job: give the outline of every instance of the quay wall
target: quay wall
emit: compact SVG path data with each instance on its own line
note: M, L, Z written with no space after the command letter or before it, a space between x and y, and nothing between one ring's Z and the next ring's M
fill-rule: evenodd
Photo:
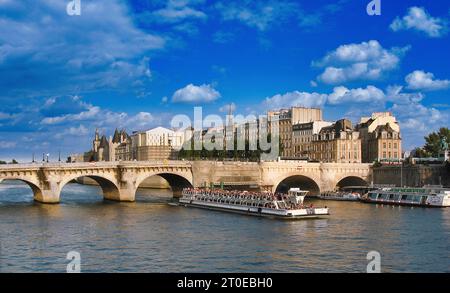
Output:
M434 166L432 165L428 166L424 165L412 165L403 167L403 173L400 166L385 166L373 168L373 184L385 184L401 186L402 178L402 172L403 174L403 186L414 187L421 187L425 185L442 185L446 187L450 187L450 169L448 165L438 165Z

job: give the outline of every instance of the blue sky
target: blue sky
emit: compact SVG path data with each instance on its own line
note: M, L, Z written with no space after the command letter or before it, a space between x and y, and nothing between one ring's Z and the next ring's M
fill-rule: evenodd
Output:
M382 1L382 16L368 16L365 9L370 0L261 1L153 0L81 0L81 16L68 16L66 10L67 0L18 1L14 0L0 0L0 159L30 161L33 151L38 158L45 151L55 160L60 149L64 156L89 149L95 127L110 136L116 126L130 131L146 129L159 125L168 126L172 116L176 114L193 115L193 106L202 106L205 114L225 114L224 106L233 103L236 115L261 114L268 109L297 105L323 107L326 120L334 120L345 117L357 122L359 118L375 111L392 111L401 123L405 148L409 149L422 144L424 134L450 124L450 43L449 39L450 3L446 1Z

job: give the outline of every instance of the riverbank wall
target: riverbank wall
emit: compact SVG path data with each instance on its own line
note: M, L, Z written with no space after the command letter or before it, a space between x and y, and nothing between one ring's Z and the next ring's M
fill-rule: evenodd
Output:
M446 187L450 187L450 169L448 165L409 165L402 168L399 166L385 166L373 168L373 183L376 184L403 186L414 187L422 187L425 185L442 185Z

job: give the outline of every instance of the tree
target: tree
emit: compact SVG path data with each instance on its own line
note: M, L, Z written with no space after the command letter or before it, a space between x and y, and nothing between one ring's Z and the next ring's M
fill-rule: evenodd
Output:
M446 139L446 143L450 143L450 128L446 128L442 127L438 132L434 132L430 134L426 137L425 138L426 143L423 149L424 150L427 157L438 157L440 152L443 151L441 144L441 139Z
M424 148L417 148L415 149L414 149L412 153L413 155L413 157L418 158L428 158L432 156L431 154L424 150Z
M0 159L0 164L7 164L7 162L5 161L1 161Z
M17 163L19 162L14 159L12 159L11 164L19 164Z

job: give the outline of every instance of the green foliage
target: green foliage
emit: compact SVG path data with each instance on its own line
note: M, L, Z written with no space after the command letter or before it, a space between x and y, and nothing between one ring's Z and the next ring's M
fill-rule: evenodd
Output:
M443 150L442 147L442 140L445 139L447 143L450 143L450 128L446 128L442 127L438 132L434 132L425 137L426 144L423 148L425 157L438 157L440 152Z
M7 162L5 161L1 161L0 159L0 164L7 164Z
M414 153L414 157L419 158L427 158L432 157L431 153L428 152L423 149L425 148L417 148L412 152Z
M14 159L12 159L11 164L19 164L17 163L19 162Z

